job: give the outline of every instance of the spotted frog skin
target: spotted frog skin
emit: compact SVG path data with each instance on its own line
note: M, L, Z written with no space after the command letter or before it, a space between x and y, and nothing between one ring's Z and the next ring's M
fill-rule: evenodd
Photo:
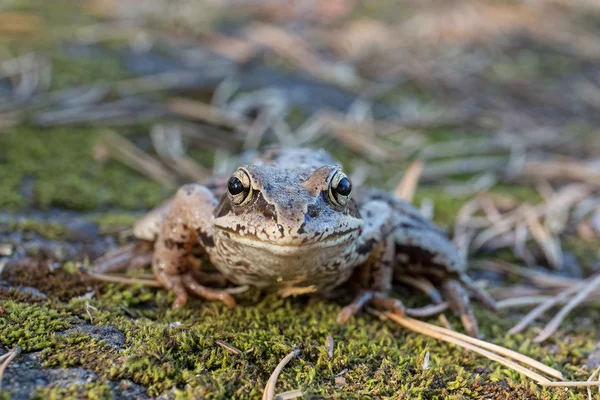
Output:
M389 296L394 276L425 280L440 288L452 308L459 313L468 333L477 336L477 323L471 311L467 288L493 310L493 301L473 284L465 273L466 264L444 234L414 208L383 191L354 188L339 164L326 151L310 149L270 149L247 165L240 166L225 184L207 185L191 184L181 187L174 197L145 216L134 227L135 237L154 243L151 265L159 283L176 294L175 307L183 307L189 294L224 302L232 308L236 302L227 292L205 286L199 273L202 259L208 259L229 282L277 290L284 295L315 292L326 294L343 285L357 287L356 300L341 310L338 319L342 324L370 301L374 306L402 314L404 309L400 301Z

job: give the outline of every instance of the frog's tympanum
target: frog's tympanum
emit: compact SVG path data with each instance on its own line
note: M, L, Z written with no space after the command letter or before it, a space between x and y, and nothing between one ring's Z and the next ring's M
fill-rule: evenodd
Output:
M223 185L188 184L180 188L174 197L148 214L135 225L134 233L137 238L154 242L152 265L155 277L163 286L176 294L175 307L182 307L190 293L210 300L220 300L232 308L236 303L228 292L204 286L199 271L203 259L207 259L232 283L277 290L283 293L328 293L344 284L359 288L356 299L339 313L338 320L343 323L370 301L374 306L402 314L404 309L399 300L389 296L394 276L425 278L440 288L454 311L459 313L468 334L477 335L477 323L472 313L466 288L490 308L495 309L492 299L474 284L465 273L466 264L456 249L440 231L415 208L383 191L355 188L338 163L327 152L308 149L270 149L248 165L240 166ZM98 267L107 270L104 260Z

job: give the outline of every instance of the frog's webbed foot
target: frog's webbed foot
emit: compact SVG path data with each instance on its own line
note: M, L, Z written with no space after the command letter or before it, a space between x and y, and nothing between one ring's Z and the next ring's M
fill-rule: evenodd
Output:
M442 286L445 297L451 309L460 316L461 321L468 335L475 337L479 337L479 332L477 320L473 313L469 300L469 295L460 283L455 280L446 280Z
M338 313L337 322L344 325L348 320L359 312L364 307L369 303L373 304L375 307L403 316L405 311L405 307L399 299L395 299L384 293L374 291L366 290L360 292L356 297L353 302L346 306Z
M223 290L210 288L202 285L198 282L191 272L181 275L173 275L161 277L161 283L168 289L175 293L176 298L172 306L174 309L183 307L187 302L189 293L210 301L221 301L228 307L233 309L236 305L236 301L229 293Z
M443 282L442 289L446 299L452 311L458 314L465 329L468 334L473 337L479 337L479 333L478 324L472 310L467 289L473 293L484 306L494 312L498 310L493 299L483 290L477 287L464 273L459 280L453 279L449 279Z

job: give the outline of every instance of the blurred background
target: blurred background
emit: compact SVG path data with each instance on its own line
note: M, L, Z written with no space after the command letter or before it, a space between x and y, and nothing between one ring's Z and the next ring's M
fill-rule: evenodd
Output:
M600 214L600 3L593 0L450 0L357 1L349 0L92 0L84 1L0 0L0 266L15 265L41 249L52 262L93 259L124 240L122 234L135 219L173 193L180 184L226 175L268 146L304 146L327 149L344 164L355 185L371 185L390 190L414 204L446 230L463 253L473 258L474 276L486 279L498 300L523 296L551 296L598 273ZM578 304L599 304L600 291L594 286ZM593 341L593 320L584 318L576 324ZM5 279L15 285L28 280L7 267Z

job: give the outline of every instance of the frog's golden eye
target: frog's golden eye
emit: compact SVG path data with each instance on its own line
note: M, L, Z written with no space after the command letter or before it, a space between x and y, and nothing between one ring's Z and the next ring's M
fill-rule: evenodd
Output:
M241 205L246 199L250 198L251 191L252 191L250 178L247 173L243 170L238 170L231 176L227 184L228 193L232 201L236 205Z
M346 175L342 172L338 171L333 177L330 184L329 193L329 197L332 202L336 205L343 206L347 205L350 198L351 193L352 189L352 185L350 181Z

